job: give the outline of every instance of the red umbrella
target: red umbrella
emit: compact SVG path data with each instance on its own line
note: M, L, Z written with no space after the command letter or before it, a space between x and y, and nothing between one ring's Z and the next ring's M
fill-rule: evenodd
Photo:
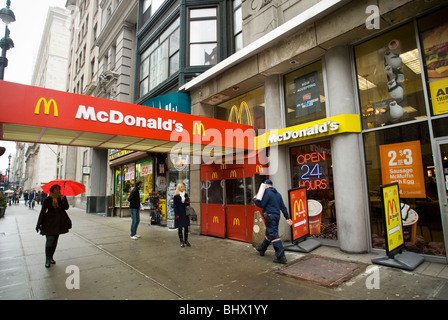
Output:
M71 180L67 179L63 180L64 179L60 179L58 180L54 180L47 183L41 186L42 190L46 193L50 193L50 188L54 185L59 185L61 188L61 194L67 196L75 196L77 195L85 192L85 186L81 183Z

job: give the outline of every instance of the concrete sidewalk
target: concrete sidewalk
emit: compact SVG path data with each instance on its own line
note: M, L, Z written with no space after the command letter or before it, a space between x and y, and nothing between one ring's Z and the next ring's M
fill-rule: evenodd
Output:
M148 217L143 215L137 232L142 236L139 240L129 240L130 218L116 218L87 214L82 209L70 208L68 212L73 222L73 229L67 234L60 236L55 256L56 264L47 269L44 265L44 252L45 238L35 232L35 227L40 208L29 209L22 204L7 208L5 217L0 220L0 300L24 299L29 300L76 299L93 300L243 300L335 300L370 299L374 300L399 299L448 299L448 267L443 264L425 262L412 272L380 266L372 273L365 272L376 254L349 255L336 248L322 246L309 254L287 252L288 265L282 266L273 263L274 255L272 248L267 251L265 257L260 257L250 243L190 234L191 247L180 248L177 231L164 227L148 225ZM299 266L302 258L309 256L325 259L340 259L358 266L362 271L344 282L330 287L284 275L278 271L289 266ZM325 270L323 264L319 274L333 274L341 270ZM76 288L77 278L80 286Z

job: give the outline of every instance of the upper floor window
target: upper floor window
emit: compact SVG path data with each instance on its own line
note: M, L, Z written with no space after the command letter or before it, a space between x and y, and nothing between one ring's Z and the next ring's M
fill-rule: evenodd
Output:
M189 9L189 65L194 66L213 65L217 63L218 57L218 51L217 53L218 45L217 36L218 32L217 23L217 7L211 8Z
M179 70L180 29L180 19L178 18L140 55L140 98L175 73Z
M242 1L240 0L234 0L233 3L233 31L234 47L234 51L236 52L243 48L243 44L242 23Z
M146 17L147 15L151 16L154 14L165 1L166 0L144 0L142 6L142 12Z

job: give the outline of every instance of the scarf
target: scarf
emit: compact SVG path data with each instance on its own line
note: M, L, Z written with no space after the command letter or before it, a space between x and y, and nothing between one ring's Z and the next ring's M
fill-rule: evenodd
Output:
M181 200L183 204L185 201L185 191L183 192L179 192L179 195L181 196Z
M50 192L50 196L52 199L52 206L55 208L59 207L58 206L58 200L56 199L60 198L62 201L63 196L62 195L58 195L54 193Z

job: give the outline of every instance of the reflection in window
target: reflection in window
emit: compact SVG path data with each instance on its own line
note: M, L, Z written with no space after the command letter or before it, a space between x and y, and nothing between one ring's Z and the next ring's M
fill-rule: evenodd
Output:
M420 123L371 132L364 134L365 151L370 203L372 242L373 248L385 248L383 232L384 232L384 221L381 204L380 187L383 183L380 152L380 146L406 142L419 141L421 145L421 153L424 177L424 197L401 197L400 201L408 206L403 214L403 229L406 246L406 250L419 253L445 256L445 251L439 206L436 176L434 172L434 165L429 130L427 121Z
M190 11L189 33L190 53L190 66L213 65L217 63L218 56L217 55L217 8L206 8L204 9L191 9Z
M265 128L265 115L264 92L264 87L260 87L238 97L216 106L215 111L215 118L217 119L253 126L256 131Z
M359 93L363 124L363 130L401 122L425 118L426 112L422 84L421 69L413 24L411 23L355 47L356 62Z
M242 1L240 0L234 0L233 3L233 27L234 47L234 51L236 52L243 48L243 44L242 23L243 22L242 15Z
M179 17L140 55L140 97L144 96L148 92L153 89L179 70L180 27L179 29L180 20Z
M325 97L322 70L322 65L321 60L317 62L290 73L284 76L285 90L286 122L287 126L291 126L300 124L324 118L326 117L325 101Z

